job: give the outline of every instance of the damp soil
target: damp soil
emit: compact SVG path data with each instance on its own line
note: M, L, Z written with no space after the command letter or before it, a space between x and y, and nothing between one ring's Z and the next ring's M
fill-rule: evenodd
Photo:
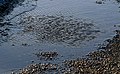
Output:
M51 73L61 74L65 73L66 74L75 74L73 73L90 74L94 73L101 74L111 74L116 73L116 74L120 72L119 67L119 31L120 19L119 4L119 0L113 0L115 1L109 0L101 0L103 1L97 0L91 0L87 1L83 0L37 0L22 0L20 1L15 1L17 2L12 1L10 6L6 7L4 12L1 12L2 17L1 15L2 20L0 23L0 73L3 74L9 74L13 73L18 74L53 74ZM114 33L117 32L117 34Z

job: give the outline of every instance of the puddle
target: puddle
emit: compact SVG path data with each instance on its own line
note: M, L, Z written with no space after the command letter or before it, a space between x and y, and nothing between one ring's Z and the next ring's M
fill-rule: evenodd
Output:
M33 16L23 17L23 19L21 19L20 23L20 25L21 23L24 28L23 29L24 34L31 32L33 33L31 34L35 36L38 41L42 42L55 43L65 43L65 45L78 46L84 41L88 41L93 39L97 37L95 36L101 31L96 29L95 30L95 26L94 23L90 21L85 19L85 20L76 19L72 17L58 16L43 16L37 15L39 16Z
M96 0L91 0L87 1L83 0L47 0L29 1L25 0L22 4L14 8L9 15L6 15L5 18L6 20L11 22L12 26L7 26L10 27L10 31L6 32L10 35L9 39L6 42L2 41L0 48L0 73L5 74L9 73L10 70L14 70L17 69L17 70L26 66L27 65L32 63L32 61L39 62L44 62L46 61L41 61L32 53L35 53L41 51L55 51L59 54L61 54L56 57L59 59L52 61L48 61L51 62L60 62L67 59L72 59L85 56L88 52L94 51L97 47L98 49L98 44L99 44L103 43L106 39L111 38L114 36L114 31L118 28L113 26L120 23L120 21L119 4L109 1L105 1L105 4L96 4ZM90 21L89 23L93 22L95 24L92 26L87 26L90 24L86 24L84 27L88 29L83 34L87 36L88 32L92 31L93 32L89 34L92 35L96 35L94 36L96 37L89 41L82 39L77 43L78 42L73 43L78 45L80 46L72 46L68 44L70 42L66 41L72 38L74 40L77 36L73 32L81 31L81 29L77 30L74 31L70 30L72 34L65 34L69 32L66 30L65 32L65 29L70 29L69 27L71 27L71 29L76 29L76 25L75 21L78 22L82 22L80 21L82 20L86 21ZM53 17L57 18L62 16L60 15L65 16L59 19L64 21L64 22L59 22L63 24L59 25L61 26L55 27L59 29L52 31L55 25L56 24L50 24L51 19L50 16L55 16ZM70 23L66 25L65 26L63 25L65 21L66 16L69 16L67 17L68 19L66 20L70 20L68 17L72 16L72 21L68 22ZM40 17L45 20L42 21L48 21L46 22L38 22L43 20L36 21L35 19L31 20L29 19L36 17ZM64 26L64 29L63 34L57 35L55 34L59 34L54 32L58 32L62 33L62 30L59 30ZM46 29L42 30L42 26L43 28L48 27L53 27L50 29ZM99 33L95 33L96 29L101 31ZM75 37L74 39L70 36L74 35ZM48 23L48 25L44 25L44 23ZM43 36L42 43L41 41L42 35ZM78 18L80 19L80 20L74 20ZM24 17L28 17L25 20ZM81 40L85 40L82 43ZM74 24L75 25L70 25L70 24ZM44 35L45 36L47 37L45 39ZM50 34L47 32L51 32ZM65 42L69 42L67 43L63 43ZM77 25L80 26L81 28L81 25ZM5 28L1 29L4 30L4 29ZM52 37L54 36L55 38Z

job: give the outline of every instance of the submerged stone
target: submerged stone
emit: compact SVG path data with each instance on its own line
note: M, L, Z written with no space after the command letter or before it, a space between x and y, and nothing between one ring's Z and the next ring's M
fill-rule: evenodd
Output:
M55 59L58 55L58 54L59 53L55 52L49 51L51 52L41 52L34 54L38 56L37 57L41 59L42 61L42 59L47 60L51 60Z
M85 21L78 19L73 18L73 17L57 16L30 16L23 18L23 19L20 23L23 27L24 25L24 32L33 32L38 40L44 42L57 43L57 42L61 43L65 43L66 44L75 46L80 44L83 41L94 39L98 33L99 32L100 32L99 30L95 29L94 23L93 23L89 21Z

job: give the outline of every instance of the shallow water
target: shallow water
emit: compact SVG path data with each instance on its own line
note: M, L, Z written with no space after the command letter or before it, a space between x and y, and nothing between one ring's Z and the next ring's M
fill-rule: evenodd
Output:
M39 0L36 2L28 2L30 3L23 2L24 6L17 6L7 17L6 15L6 19L10 19L10 20L14 25L11 29L11 33L13 33L12 37L8 41L1 44L0 49L0 73L1 73L5 74L11 70L22 68L26 66L27 65L32 63L32 61L39 62L47 62L45 61L38 60L38 58L32 53L35 53L39 51L57 51L59 55L57 60L51 61L49 62L60 62L67 59L73 59L84 56L88 53L97 49L98 45L99 44L103 43L105 40L114 36L114 30L118 29L119 28L113 26L116 25L120 24L120 19L119 4L115 3L111 1L106 1L105 4L97 4L96 5L95 0L60 0ZM15 22L18 22L19 18L20 18L25 15L26 16L46 15L55 15L71 16L75 18L89 19L95 22L95 26L101 31L95 39L88 41L86 41L81 44L77 47L68 46L58 43L60 44L54 43L56 44L44 43L39 43L39 41L37 41L33 34L27 33L26 34L22 33L21 27Z

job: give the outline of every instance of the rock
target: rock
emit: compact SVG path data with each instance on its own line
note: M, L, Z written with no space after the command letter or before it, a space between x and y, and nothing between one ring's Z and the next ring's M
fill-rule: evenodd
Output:
M42 74L46 71L58 70L56 69L58 69L58 65L56 64L47 63L43 64L33 64L28 66L20 71L19 74ZM49 73L49 72L48 71L48 73Z
M6 32L2 32L1 35L4 36L8 36L8 33Z
M51 51L49 52L41 52L34 54L37 55L38 58L46 60L51 60L55 59L58 55L58 53L56 52Z
M97 0L96 3L99 4L103 4L103 2L99 0Z

